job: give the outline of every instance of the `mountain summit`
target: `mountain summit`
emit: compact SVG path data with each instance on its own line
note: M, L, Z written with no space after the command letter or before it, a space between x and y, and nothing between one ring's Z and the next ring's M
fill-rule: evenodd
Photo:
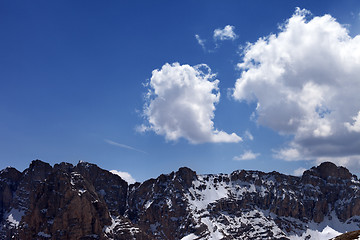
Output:
M235 171L230 174L211 174L201 175L190 169L185 167L169 174L162 174L157 178L129 185L117 175L86 162L79 162L76 166L66 163L52 165L35 159L26 170L20 172L13 168L7 168L0 171L0 239L138 239L143 240L158 239L181 240L203 239L328 239L349 231L358 230L360 226L360 183L355 175L351 174L348 169L327 162L304 172L303 176L299 177L285 175L277 172L266 173L258 171Z

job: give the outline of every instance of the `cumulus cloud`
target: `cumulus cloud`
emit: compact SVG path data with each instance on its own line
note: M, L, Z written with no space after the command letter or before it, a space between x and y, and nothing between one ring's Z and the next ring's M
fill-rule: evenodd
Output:
M248 44L243 53L243 61L237 65L241 71L241 76L236 82L233 94L234 99L241 101L257 102L256 114L258 123L276 130L281 134L293 136L288 147L276 151L278 157L289 160L297 160L304 159L315 160L325 158L334 162L349 164L360 156L360 96L359 92L360 86L360 35L352 37L348 34L348 30L330 15L309 18L309 11L297 9L292 17L287 20L279 29L279 33L260 38L257 42ZM354 160L339 161L344 158Z
M144 114L147 124L141 127L142 131L150 130L159 135L163 135L168 140L177 140L181 138L185 138L191 143L195 144L199 143L212 142L216 143L221 142L239 142L243 139L234 133L230 134L215 128L213 120L214 116L215 106L219 101L220 97L218 86L219 80L214 79L215 75L211 73L211 69L205 64L195 66L185 65L181 65L177 63L163 65L160 70L157 69L152 72L152 76L148 85L147 101L144 107Z
M360 132L360 110L357 115L358 116L356 116L352 118L355 121L352 124L348 122L345 122L345 127L349 130L347 131L354 132Z
M199 38L201 37L197 34L196 33L195 37L199 45L205 50L206 49L205 46L205 42L206 40Z
M355 170L359 171L360 165L360 156L358 155L355 155L353 156L332 157L320 157L316 159L316 162L318 165L324 162L326 162L330 161L336 163L336 164L341 166L345 166L351 171Z
M292 148L288 147L288 148L281 149L279 150L275 150L275 155L274 153L275 158L282 159L288 161L292 161L301 160L302 158L302 157L298 149L294 148Z
M230 25L228 25L223 28L225 29L216 29L214 30L214 34L213 36L215 40L222 40L220 41L227 40L233 40L237 38L237 36L234 31L235 27Z
M124 172L115 170L110 170L110 172L114 174L119 176L128 183L131 184L135 183L136 181L128 172Z
M258 153L253 153L250 149L249 151L245 151L242 155L233 157L233 160L239 161L246 160L252 160L257 158L260 154Z

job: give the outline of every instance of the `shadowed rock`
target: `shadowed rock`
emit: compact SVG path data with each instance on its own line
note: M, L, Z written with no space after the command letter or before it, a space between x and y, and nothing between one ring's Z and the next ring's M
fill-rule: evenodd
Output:
M35 159L22 173L13 168L6 168L0 172L0 239L134 239L143 240L158 239L179 240L186 236L196 235L200 239L288 239L288 235L306 232L309 225L336 219L342 227L360 227L360 181L346 169L327 162L304 172L302 177L289 176L276 172L266 173L259 171L235 171L230 174L211 174L197 175L195 171L185 167L169 174L162 174L157 178L129 185L118 176L87 162L80 162L75 166L69 163L55 164L53 168L47 163Z

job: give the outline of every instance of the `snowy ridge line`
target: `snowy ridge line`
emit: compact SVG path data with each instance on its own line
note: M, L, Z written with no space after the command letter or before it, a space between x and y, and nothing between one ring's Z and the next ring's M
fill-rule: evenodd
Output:
M169 174L162 174L157 178L129 185L118 176L89 163L82 162L75 166L65 163L58 164L53 167L41 161L35 161L22 174L15 169L0 172L1 186L0 190L13 191L8 196L13 198L5 202L1 211L0 238L5 239L14 234L20 238L30 234L35 238L61 238L67 234L69 225L65 222L67 218L80 224L71 226L84 226L84 237L106 239L137 239L150 240L159 239L177 240L202 239L206 240L229 239L243 239L247 240L268 239L290 240L303 239L327 239L343 233L359 229L360 225L360 184L357 178L346 169L338 167L330 163L324 163L307 171L300 177L290 176L274 172L249 171L241 170L228 174L198 174L194 171L185 167ZM28 228L34 218L39 224ZM97 224L95 228L88 224ZM73 232L80 230L74 227Z

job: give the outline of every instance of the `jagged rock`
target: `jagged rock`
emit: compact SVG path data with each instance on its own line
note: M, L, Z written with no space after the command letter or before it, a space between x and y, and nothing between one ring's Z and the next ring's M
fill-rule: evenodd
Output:
M13 200L13 196L18 184L19 180L21 177L21 172L20 172L14 168L8 167L0 172L0 219L3 219L5 212L9 211L10 209L11 204Z
M186 167L181 167L183 168L179 168L179 169L176 173L176 177L179 181L180 182L184 182L184 183L186 187L190 187L194 179L195 181L196 177L196 172Z
M57 169L45 179L43 184L39 185L35 192L30 195L30 207L27 214L23 217L28 226L24 226L19 239L35 239L39 232L50 235L56 239L79 239L85 236L98 236L99 239L103 239L102 228L106 225L110 225L111 221L106 204L99 198L93 186L80 175L75 172L70 173Z
M310 170L305 171L303 175L305 176L309 175L319 177L319 178L327 180L329 178L333 178L337 180L348 180L352 178L353 176L349 171L349 170L343 167L337 167L334 163L328 162L324 162L319 165L319 166L311 168Z
M128 186L127 182L122 179L117 175L111 173L111 172L104 170L100 168L94 164L83 162L79 162L73 170L77 172L83 176L94 187L96 191L106 203L109 210L112 215L123 215L126 209L127 196Z
M89 163L80 162L75 166L68 163L55 164L54 168L38 159L30 164L29 168L21 173L12 167L0 171L0 239L137 239L141 240L160 239L179 240L186 236L191 239L288 239L293 234L305 239L311 239L311 231L321 231L322 222L335 223L329 227L345 229L349 231L360 227L360 183L355 175L351 174L347 169L330 163L323 163L304 172L302 177L289 176L276 172L266 173L258 171L235 171L230 174L214 174L200 175L185 166L176 172L161 175L157 178L129 185L120 177Z
M186 217L190 214L187 210L187 202L183 197L187 189L192 185L192 181L196 178L196 173L188 168L181 168L175 173L173 172L168 175L161 175L156 179L151 179L139 185L132 185L130 189L129 200L129 218L136 223L150 235L157 239L180 239L189 231L195 230L192 228L193 220ZM179 230L179 226L184 226L183 228Z
M11 168L3 170L0 175L1 183L0 196L3 200L1 206L3 230L0 227L0 239L10 238L17 239L107 239L109 236L116 239L130 239L129 236L139 236L143 239L150 239L140 230L134 234L130 230L135 226L127 225L130 229L125 228L121 229L122 235L118 237L116 229L106 234L103 230L114 223L110 214L123 214L126 207L127 183L119 177L92 164L86 163L79 163L75 168L72 164L66 163L55 164L54 169L48 164L36 159L23 173ZM128 235L124 234L127 230L131 232Z

